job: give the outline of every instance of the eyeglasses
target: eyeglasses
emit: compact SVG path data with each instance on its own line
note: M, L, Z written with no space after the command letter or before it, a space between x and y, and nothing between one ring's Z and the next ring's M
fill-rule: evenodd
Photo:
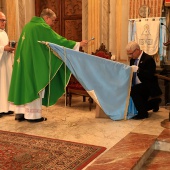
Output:
M54 24L56 21L56 19L52 19L51 17L51 19Z
M138 49L136 49L131 53L126 54L129 56L130 56L134 55L132 54Z
M7 20L5 19L0 19L0 22L3 23L3 22L7 22Z

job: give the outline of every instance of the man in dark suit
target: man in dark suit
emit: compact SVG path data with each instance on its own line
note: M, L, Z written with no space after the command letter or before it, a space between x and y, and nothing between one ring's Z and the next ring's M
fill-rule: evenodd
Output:
M141 119L148 118L148 112L149 110L153 110L155 112L159 110L159 104L161 101L160 94L161 96L162 92L159 86L157 77L154 75L156 70L156 64L152 56L149 55L140 49L140 47L136 42L132 41L127 44L126 48L127 54L130 59L130 66L132 67L133 71L133 80L132 84L131 93L130 94L133 100L135 106L138 112L138 114L133 118L136 119Z

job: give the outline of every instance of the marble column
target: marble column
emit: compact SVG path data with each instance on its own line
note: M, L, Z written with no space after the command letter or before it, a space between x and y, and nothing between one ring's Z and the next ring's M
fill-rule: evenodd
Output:
M10 40L13 40L18 41L20 35L22 30L25 25L35 14L35 0L2 0L3 4L2 4L8 21L7 24L7 30L6 30L8 34Z
M104 43L106 47L112 54L116 56L116 60L122 62L127 63L127 56L125 52L125 47L127 43L128 39L128 9L129 5L128 4L128 0L92 0L94 1L88 0L83 0L82 3L82 10L83 8L82 14L83 22L82 20L83 26L83 39L91 39L91 37L95 37L95 41L89 43L88 47L84 51L90 53L98 49L101 43Z
M84 50L90 54L92 53L90 52L94 52L100 47L101 43L103 43L105 44L107 49L109 48L109 38L108 40L109 34L109 0L100 0L102 1L96 0L92 0L94 1L88 0L83 0L82 3L82 13L83 17L82 21L83 25L83 39L87 39L90 40L93 36L95 39L95 40L90 42L87 48Z
M7 29L6 29L9 39L9 40L13 40L17 41L17 25L16 27L17 23L16 8L16 0L10 1L12 0L5 0L4 2L3 0L4 11L6 15L7 21Z
M96 0L90 1L92 0L83 0L82 2L83 8L82 6L83 12L82 10L83 20L83 40L84 38L90 40L93 36L95 39L94 41L90 41L88 45L84 50L88 53L91 54L91 52L94 52L100 45L100 1Z

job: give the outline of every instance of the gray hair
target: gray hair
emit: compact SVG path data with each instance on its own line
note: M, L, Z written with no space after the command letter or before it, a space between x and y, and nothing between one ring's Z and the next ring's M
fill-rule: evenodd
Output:
M139 44L134 41L132 41L128 43L126 47L126 50L128 51L132 50L130 51L135 51L133 50L139 49L140 51L140 47Z
M47 8L45 9L43 9L40 15L40 17L44 18L42 17L47 16L51 18L52 17L56 17L56 15L51 9Z

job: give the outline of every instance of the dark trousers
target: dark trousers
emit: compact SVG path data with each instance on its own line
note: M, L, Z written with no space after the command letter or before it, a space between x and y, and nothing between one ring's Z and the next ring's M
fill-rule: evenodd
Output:
M138 115L144 115L148 114L148 100L150 96L150 90L149 90L150 88L146 85L142 83L132 86L130 95L131 95L132 98L135 106L138 111ZM149 108L151 107L150 105Z

